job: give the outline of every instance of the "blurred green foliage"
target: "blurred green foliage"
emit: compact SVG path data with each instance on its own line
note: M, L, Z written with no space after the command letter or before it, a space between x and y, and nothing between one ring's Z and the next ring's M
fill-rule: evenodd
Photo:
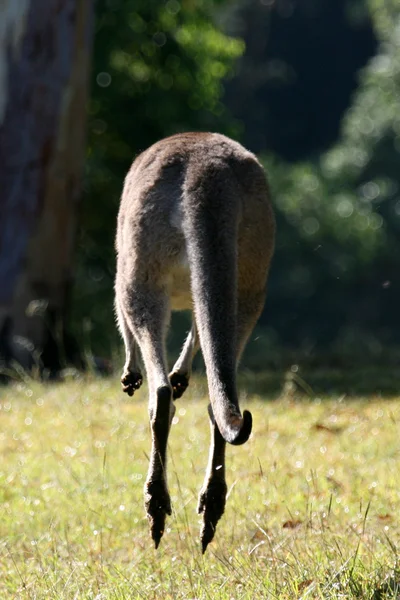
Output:
M278 227L277 247L270 279L267 308L261 320L260 336L247 353L251 367L293 360L293 353L281 349L290 346L310 359L349 364L356 359L386 360L386 349L400 341L399 284L400 260L399 243L400 223L400 7L395 0L347 0L348 17L354 21L368 9L378 41L378 52L359 74L359 85L343 118L340 138L326 153L289 165L265 148L263 158L271 180ZM89 131L86 191L82 209L72 320L79 339L84 339L95 353L109 354L118 339L112 316L114 263L113 241L118 203L124 176L134 156L158 139L182 130L217 130L238 139L245 123L237 122L224 105L224 85L234 71L236 61L245 50L243 41L226 35L214 21L221 4L226 18L233 4L215 0L192 1L100 0L97 7L92 93L88 125ZM178 346L187 323L180 327Z
M344 117L339 141L328 151L312 161L288 165L274 158L266 158L271 178L278 221L278 242L270 288L270 314L277 319L271 323L282 333L287 343L302 347L311 358L317 352L321 357L325 344L330 343L330 359L346 364L362 359L387 362L389 348L400 342L400 317L398 308L400 295L400 173L399 169L400 133L400 7L397 3L372 0L369 6L379 44L377 53L360 73L358 88ZM264 322L271 322L266 311ZM392 351L391 355L397 362L398 356Z
M359 88L353 100L353 104L344 117L341 141L324 157L323 164L327 177L336 182L341 181L348 187L354 190L352 201L354 208L373 219L372 225L381 230L381 236L384 240L388 257L399 251L400 217L400 175L399 171L400 137L400 6L396 1L370 0L369 5L380 44L378 52L361 74Z

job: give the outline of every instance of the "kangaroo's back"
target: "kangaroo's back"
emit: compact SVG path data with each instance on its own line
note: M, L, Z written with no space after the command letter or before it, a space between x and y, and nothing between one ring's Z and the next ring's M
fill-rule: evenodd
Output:
M203 552L214 535L216 524L224 510L226 492L225 473L225 443L242 444L249 438L252 426L251 413L240 411L236 383L236 368L246 342L264 306L268 271L273 249L275 227L265 172L256 157L236 142L219 134L187 132L162 140L141 154L134 162L126 179L118 218L117 241L116 310L126 349L126 363L121 381L125 392L132 395L142 382L136 344L140 347L149 381L152 451L149 473L145 488L146 507L153 537L157 546L164 530L165 516L171 512L166 480L166 449L170 423L175 410L172 400L180 397L188 386L193 358L200 345L205 361L211 406L209 411L212 427L212 443L206 479L200 496L198 510L205 515L201 536ZM194 310L193 324L182 351L169 376L166 369L165 339L170 308Z
M192 211L191 197L197 198L196 191L197 185L207 192L209 210L213 211L222 226L223 216L234 210L237 216L238 236L237 236L239 284L244 285L254 269L266 278L274 244L274 221L265 173L255 156L236 142L220 134L208 133L182 133L165 139L155 144L138 156L127 175L119 213L116 246L119 255L129 253L131 259L146 265L146 271L154 264L155 269L162 261L162 276L170 280L172 308L178 310L191 308L191 299L187 292L188 276L187 246L183 231L183 217L191 218ZM210 174L219 174L217 186ZM225 193L230 188L232 193Z

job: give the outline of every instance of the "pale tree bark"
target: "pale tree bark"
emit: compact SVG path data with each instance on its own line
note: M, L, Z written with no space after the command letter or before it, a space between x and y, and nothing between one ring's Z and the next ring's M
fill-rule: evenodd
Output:
M77 205L80 196L85 147L85 128L92 27L92 0L0 0L0 358L8 367L16 360L27 370L35 364L54 370L62 366L64 359L63 324L73 270L72 262Z

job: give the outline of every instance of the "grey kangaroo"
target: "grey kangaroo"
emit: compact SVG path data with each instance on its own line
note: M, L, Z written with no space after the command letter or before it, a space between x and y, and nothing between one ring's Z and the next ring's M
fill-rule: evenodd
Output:
M116 313L126 352L126 360L121 381L124 392L131 396L142 384L139 356L139 348L144 362L149 388L149 410L152 438L150 462L145 488L145 506L156 549L164 532L166 516L172 513L166 478L166 450L171 421L175 411L174 400L182 396L189 383L192 360L200 346L205 360L210 402L208 409L211 427L211 447L205 480L199 496L198 511L203 517L201 540L203 554L214 535L217 523L224 512L227 489L225 478L225 442L238 445L248 441L252 427L252 417L249 411L240 412L236 383L237 364L249 336L262 310L265 301L267 277L274 244L275 225L265 173L255 156L231 139L216 133L183 133L161 140L137 157L126 178L118 217L117 236ZM165 341L171 310L193 310L192 326L180 356L169 374L166 366Z

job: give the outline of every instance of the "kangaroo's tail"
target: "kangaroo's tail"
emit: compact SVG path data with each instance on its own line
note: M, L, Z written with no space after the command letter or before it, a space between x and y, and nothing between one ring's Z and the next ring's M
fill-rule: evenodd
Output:
M242 417L239 407L236 385L236 350L237 256L238 225L241 209L241 200L236 179L227 161L214 156L205 159L203 155L198 162L193 156L187 168L183 193L183 226L191 274L191 282L196 321L205 362L212 409L218 428L225 441L237 445L246 442L250 435L252 427L251 413L245 410Z

